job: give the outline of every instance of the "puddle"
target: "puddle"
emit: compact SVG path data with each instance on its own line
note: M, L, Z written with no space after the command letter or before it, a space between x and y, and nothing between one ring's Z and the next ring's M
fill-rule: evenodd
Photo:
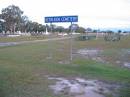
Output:
M78 55L88 59L91 59L98 62L105 63L109 63L109 61L108 62L106 58L105 60L105 58L101 53L104 51L99 49L94 48L90 49L88 48L84 48L86 49L81 49L76 52L76 55ZM116 55L114 56L118 59L114 60L112 59L114 63L119 65L122 66L129 68L130 68L129 55L130 57L130 49L120 49L122 50L117 53L120 55ZM107 58L107 56L105 57ZM109 56L108 58L109 60Z
M98 55L101 51L102 50L94 49L81 49L77 51L77 53L82 55L89 56L93 56Z
M108 96L108 94L112 94L112 90L110 90L115 88L115 86L111 85L109 85L100 81L96 80L87 80L80 78L70 79L72 80L68 79L70 80L64 78L48 77L49 80L54 80L57 82L53 85L51 85L48 87L52 90L53 90L54 93L58 95L58 94L62 94L71 96L76 97L105 97L106 93Z
M70 64L70 61L60 61L57 63L62 64Z
M125 62L124 65L125 67L130 68L130 63Z
M100 57L93 57L92 60L93 60L104 63L109 63L107 62Z
M130 49L122 49L122 52L126 54L130 54Z

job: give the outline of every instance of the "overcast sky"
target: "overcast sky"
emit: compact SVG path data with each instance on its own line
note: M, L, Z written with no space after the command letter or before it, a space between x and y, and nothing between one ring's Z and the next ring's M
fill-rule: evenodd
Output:
M20 7L20 9L24 11L24 14L28 16L30 20L39 22L40 23L44 24L44 17L47 16L51 16L70 15L77 15L79 16L79 20L78 24L81 26L85 27L100 28L129 28L130 26L130 0L0 0L0 10L3 8L7 7L8 5L12 5L12 4L16 5ZM57 25L71 25L68 23L69 24L64 24L62 23Z

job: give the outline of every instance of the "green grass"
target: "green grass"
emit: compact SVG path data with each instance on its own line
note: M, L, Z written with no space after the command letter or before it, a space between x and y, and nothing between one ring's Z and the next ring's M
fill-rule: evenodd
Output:
M116 82L125 84L129 84L130 82L130 70L126 68L123 68L117 65L113 64L105 64L91 60L84 59L80 58L74 58L74 60L69 64L60 64L59 61L69 61L69 54L70 50L69 41L67 40L65 41L57 41L43 42L27 44L18 45L16 46L0 47L0 97L61 97L61 95L59 96L53 94L51 90L49 90L48 85L53 82L51 82L47 80L46 75L54 76L69 77L77 77L77 76L90 79L96 79L114 83ZM130 45L126 45L130 40L129 38L125 38L118 42L106 42L99 39L100 40L84 41L85 42L79 41L74 41L73 47L76 50L80 48L100 48L106 51L103 55L109 56L111 56L110 55L114 57L114 55L119 53L118 52L114 53L116 48L120 49L119 50L124 48L129 49ZM129 87L127 87L122 89L121 93L122 97L130 97L130 93L129 93L128 89L130 89ZM48 59L48 58L50 51L48 50L51 50L52 55L52 59ZM68 96L62 95L62 97L66 97ZM110 52L113 51L113 53Z
M53 34L55 35L38 35L24 36L10 37L0 37L0 42L14 42L27 41L40 40L42 40L50 38L55 38L60 37L62 36L57 36L57 34Z

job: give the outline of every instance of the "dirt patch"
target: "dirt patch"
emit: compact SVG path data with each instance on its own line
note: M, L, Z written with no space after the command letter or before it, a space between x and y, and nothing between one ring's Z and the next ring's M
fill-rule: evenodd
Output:
M75 56L83 56L85 58L94 60L99 62L106 63L107 63L103 58L102 60L102 55L100 54L104 51L102 50L97 49L91 48L93 49L84 48L86 49L81 49L76 52Z
M89 48L81 49L76 52L75 56L80 56L84 58L90 59L95 61L105 63L109 63L116 64L122 67L130 68L130 59L129 61L130 55L130 49L122 49L118 51L118 54L117 51L112 52L116 54L112 56L112 57L107 55L103 55L103 50L98 49L94 48L88 49Z
M77 53L82 55L89 56L93 56L98 55L101 51L102 50L94 49L90 49L84 48L86 49L81 49L77 51Z
M114 89L118 88L114 85L110 85L100 81L96 80L86 80L81 78L69 79L69 80L65 78L64 78L48 77L49 80L54 80L57 82L53 85L50 85L49 87L56 95L61 94L62 94L75 97L107 97L104 95L110 95L108 94L114 95L113 92L112 88L113 89Z
M130 68L130 58L129 60L130 56L130 49L120 49L122 50L118 53L121 55L118 56L118 60L115 62L118 64L122 67Z

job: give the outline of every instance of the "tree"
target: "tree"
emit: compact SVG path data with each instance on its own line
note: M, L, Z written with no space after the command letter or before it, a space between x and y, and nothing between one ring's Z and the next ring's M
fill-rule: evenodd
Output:
M0 19L0 34L3 30L3 23Z
M21 28L21 24L23 21L23 17L22 19L23 12L19 7L14 5L11 5L6 8L2 9L2 19L6 20L5 21L6 30L13 32L15 32L16 26L18 26L16 27L20 29Z
M19 30L22 32L27 32L27 29L29 20L27 16L22 16L22 20L20 24L20 26L19 24L16 28L16 31L20 31Z
M61 33L61 32L65 32L65 31L64 27L60 26L57 26L55 29L55 31Z
M76 30L76 32L81 33L85 33L85 28L81 27L77 27L79 28Z
M39 24L38 27L38 32L45 32L46 30L46 26L41 24Z
M91 28L87 28L86 31L87 32L92 32L92 29Z
M72 31L77 32L78 28L79 30L79 25L77 24L73 24L69 26L69 32L74 32Z
M99 31L97 30L93 30L93 33L97 33Z
M4 20L0 18L0 33L4 31L5 31L5 27L4 23L5 21ZM1 16L1 15L0 14L0 16Z
M120 30L118 30L119 35L122 31Z
M32 34L41 32L45 32L46 30L46 26L38 23L37 22L27 21L26 25L25 26L26 32L31 32Z

